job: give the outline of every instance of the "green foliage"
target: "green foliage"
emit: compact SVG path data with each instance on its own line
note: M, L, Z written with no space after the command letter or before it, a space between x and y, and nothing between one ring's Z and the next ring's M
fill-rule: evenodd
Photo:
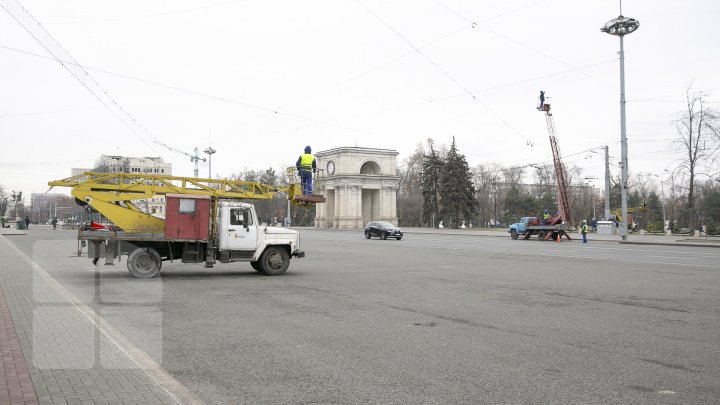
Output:
M540 212L547 208L549 212L555 211L558 205L556 196L557 195L549 192L545 192L537 201L534 207L532 207L522 216L526 216L534 212Z
M429 155L424 155L421 189L423 200L423 212L422 217L424 222L436 226L439 221L439 206L440 180L444 164L443 160L435 151L431 142Z
M532 216L541 211L538 208L538 200L529 194L519 190L514 184L508 191L505 198L505 204L503 212L503 219L505 223L510 224L517 222L522 216Z
M469 222L477 210L475 196L475 190L472 180L472 175L468 164L464 155L458 152L454 137L453 141L447 155L446 161L441 171L440 186L442 197L440 201L440 214L444 220L449 221L449 226L453 228L459 228L463 220Z
M720 234L720 191L711 191L706 194L703 204L703 216L707 234L712 235L716 235Z

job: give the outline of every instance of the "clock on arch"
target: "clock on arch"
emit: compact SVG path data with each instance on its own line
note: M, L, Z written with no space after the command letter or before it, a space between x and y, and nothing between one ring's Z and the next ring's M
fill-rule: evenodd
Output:
M335 171L335 165L334 161L330 160L327 164L327 171L329 175L334 175Z

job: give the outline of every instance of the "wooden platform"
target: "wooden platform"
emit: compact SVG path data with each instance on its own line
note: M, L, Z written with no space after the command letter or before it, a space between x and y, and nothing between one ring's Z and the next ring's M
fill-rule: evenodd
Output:
M326 198L320 195L316 195L312 194L314 195L297 195L293 197L294 201L300 204L307 204L324 203L326 202Z

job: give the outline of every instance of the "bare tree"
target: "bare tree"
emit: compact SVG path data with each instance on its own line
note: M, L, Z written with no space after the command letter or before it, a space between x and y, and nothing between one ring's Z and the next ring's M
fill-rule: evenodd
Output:
M695 199L695 189L696 177L703 169L707 169L715 158L713 152L717 151L719 127L718 122L719 117L718 113L706 106L705 98L707 93L693 91L690 85L686 89L686 108L681 114L680 118L674 121L677 132L677 137L674 142L680 145L685 156L681 160L675 170L688 176L687 206L688 220L688 227L691 232L696 228L697 217Z
M502 219L506 196L507 192L510 187L507 182L503 181L509 178L517 184L522 175L518 177L518 173L511 168L507 169L498 164L485 165L487 166L479 165L473 170L473 182L476 192L476 198L478 202L478 226L489 226L493 227L499 224ZM508 176L504 173L508 170L512 173Z
M0 217L4 216L8 203L9 198L10 200L10 196L4 188L0 184Z
M424 151L422 144L418 144L414 153L408 157L398 169L398 174L400 178L400 182L397 194L397 205L398 219L401 226L422 226L423 200L421 192L422 186L422 174Z
M546 194L550 194L553 192L555 180L554 171L554 167L550 165L545 165L543 166L532 166L536 169L533 173L534 179L534 187L535 195L542 196Z

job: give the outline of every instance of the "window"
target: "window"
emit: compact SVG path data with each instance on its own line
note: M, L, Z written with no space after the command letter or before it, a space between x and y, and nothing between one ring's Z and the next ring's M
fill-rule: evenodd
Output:
M247 221L247 226L253 225L253 220L248 209L230 209L230 225L237 225L241 226L245 225L245 221Z
M196 209L195 205L196 201L195 199L180 199L179 212L179 213L190 214L194 214Z

